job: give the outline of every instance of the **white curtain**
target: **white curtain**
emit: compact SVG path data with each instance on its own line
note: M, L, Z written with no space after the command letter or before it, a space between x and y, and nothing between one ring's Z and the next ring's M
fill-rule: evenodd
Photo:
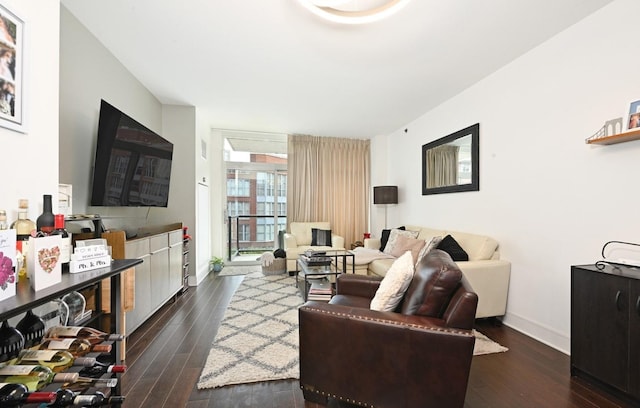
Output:
M325 221L330 222L333 233L344 237L346 249L350 249L350 244L362 238L367 229L370 183L370 141L366 140L296 135L288 135L288 163L287 222L315 222Z
M459 146L443 145L427 150L427 188L450 186L456 185L458 178L458 158Z

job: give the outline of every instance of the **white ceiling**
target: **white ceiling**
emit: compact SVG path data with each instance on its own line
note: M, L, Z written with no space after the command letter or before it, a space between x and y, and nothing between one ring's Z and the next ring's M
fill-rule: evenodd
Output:
M414 0L391 18L368 25L339 25L323 21L292 0L62 0L62 4L74 15L164 104L194 105L209 118L212 127L263 132L298 133L322 136L366 138L395 131L606 4L613 0Z

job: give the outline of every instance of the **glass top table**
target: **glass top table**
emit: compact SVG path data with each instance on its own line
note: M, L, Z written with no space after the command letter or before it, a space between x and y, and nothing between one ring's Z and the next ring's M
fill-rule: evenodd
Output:
M346 273L348 266L347 260L351 257L351 265L352 273L355 273L355 256L353 252L348 250L328 250L321 256L332 258L331 263L324 265L309 265L301 255L297 260L299 270L296 274L296 287L298 287L298 278L304 278L303 297L306 302L308 296L308 292L310 285L309 280L328 278L332 276L334 277L342 273Z

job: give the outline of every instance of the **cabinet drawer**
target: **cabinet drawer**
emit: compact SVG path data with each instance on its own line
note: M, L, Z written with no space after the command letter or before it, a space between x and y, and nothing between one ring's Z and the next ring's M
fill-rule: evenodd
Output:
M152 254L159 251L163 249L167 249L168 247L168 234L164 233L166 234L162 234L151 236L149 239L149 247L150 251Z
M182 230L175 230L177 231L173 231L169 232L169 245L173 247L173 246L178 245L182 245L183 241L183 234Z
M140 239L131 241L127 241L125 245L125 253L127 258L142 258L150 253L149 243L149 239Z

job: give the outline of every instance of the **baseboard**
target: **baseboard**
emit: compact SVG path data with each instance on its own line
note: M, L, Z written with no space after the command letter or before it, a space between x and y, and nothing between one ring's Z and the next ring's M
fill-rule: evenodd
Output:
M502 319L503 324L528 336L565 354L570 355L570 336L540 323L536 322L513 313L507 313Z

